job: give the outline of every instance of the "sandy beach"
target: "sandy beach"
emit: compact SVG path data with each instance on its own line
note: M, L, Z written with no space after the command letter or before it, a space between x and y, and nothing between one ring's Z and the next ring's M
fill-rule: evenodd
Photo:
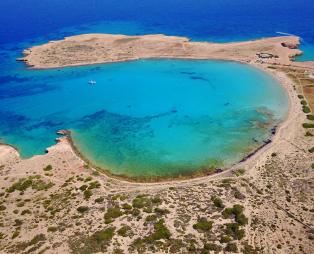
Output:
M35 156L23 161L15 148L5 145L0 145L0 181L2 189L1 198L4 208L1 212L0 222L6 233L0 234L0 251L4 253L30 250L31 245L27 245L35 236L44 235L36 244L38 250L45 249L45 253L95 253L90 250L100 253L161 253L174 252L178 248L184 253L200 253L205 247L205 243L212 243L215 253L229 253L233 242L239 253L312 253L314 246L314 209L313 205L314 183L314 170L310 167L314 161L314 153L308 152L313 146L314 130L302 128L302 123L309 122L300 104L300 95L304 96L313 113L312 94L303 83L295 80L305 80L314 68L314 62L294 62L293 58L302 52L298 49L299 38L294 36L276 37L244 42L222 44L202 42L191 42L188 38L159 35L131 36L117 35L88 34L71 37L26 49L23 57L17 60L27 62L28 67L42 69L153 58L209 59L230 60L252 65L275 77L286 90L290 101L288 117L278 127L272 141L246 160L233 166L222 173L190 179L181 179L152 183L138 183L112 177L98 172L84 161L73 149L67 137L60 137L57 144L47 149L47 154ZM22 191L15 187L12 192L8 191L18 181L38 174L45 188L39 189L35 186ZM236 204L243 205L247 222L239 223L236 216L225 216L223 210ZM246 233L241 237L224 230L228 223L236 223ZM98 232L102 229L115 231L102 243L94 232ZM200 218L206 218L213 222L211 229L199 227ZM162 227L167 234L155 239L158 227ZM20 210L32 210L26 217L20 216ZM18 218L24 222L18 227L14 224ZM214 201L217 196L224 205L220 206ZM123 227L127 227L125 235L117 231ZM91 187L91 181L98 182L97 187ZM22 208L16 204L24 202ZM51 165L51 169L46 169L47 165ZM144 238L148 234L153 238ZM118 248L122 252L115 252Z

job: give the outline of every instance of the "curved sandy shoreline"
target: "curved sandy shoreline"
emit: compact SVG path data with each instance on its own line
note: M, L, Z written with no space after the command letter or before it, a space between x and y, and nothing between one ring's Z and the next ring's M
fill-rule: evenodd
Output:
M92 168L96 169L105 174L109 177L120 180L124 180L128 182L143 183L164 183L178 181L187 181L194 179L213 177L220 175L228 173L233 170L243 167L246 167L249 162L259 156L264 151L269 150L272 146L276 137L283 125L290 125L292 119L295 119L295 115L300 112L299 106L298 108L299 102L297 96L293 96L293 90L290 84L290 80L284 76L280 78L275 74L266 69L261 65L253 65L251 64L249 65L260 70L266 74L272 76L284 89L287 93L288 101L288 109L287 114L283 120L279 124L274 127L275 133L270 136L267 143L264 141L260 146L253 150L239 161L236 162L231 165L224 167L222 172L215 172L218 169L198 170L180 175L168 176L157 176L147 177L131 176L114 174L110 170L95 164L90 160L82 153L79 150L74 143L71 136L71 132L66 130L61 131L61 135L63 135L65 140L68 142L75 154L79 157L88 165ZM240 62L242 64L248 64L244 63ZM291 114L292 111L295 114Z
M25 51L25 57L19 60L25 61L29 65L35 68L57 68L61 67L82 65L77 63L70 63L58 64L44 61L49 55L50 50L55 50L62 49L60 55L56 56L62 59L66 58L66 48L83 44L83 52L77 51L76 54L88 54L84 51L86 44L91 43L90 47L98 47L102 40L110 46L117 44L112 50L114 52L120 52L116 59L108 58L98 58L92 62L86 62L82 64L91 64L132 60L150 58L168 58L191 59L226 60L248 64L265 72L275 77L288 93L289 101L289 109L287 118L278 126L276 134L271 137L272 142L258 149L249 156L245 161L235 164L221 173L216 173L200 172L190 175L167 178L163 177L151 179L141 179L137 177L118 176L110 173L111 171L100 169L107 177L117 179L121 181L151 184L163 182L165 184L169 182L184 181L201 182L206 180L231 174L232 170L239 168L246 168L253 167L260 164L271 152L276 150L278 143L287 137L293 136L297 130L300 123L305 118L300 109L299 101L293 88L291 80L283 73L277 70L268 68L269 65L299 65L299 63L291 62L291 58L301 53L301 51L297 49L299 41L298 37L292 36L277 37L245 42L220 44L203 42L190 42L187 38L179 37L172 37L161 35L133 36L112 35L82 35L65 38L64 40L56 42L50 42L41 46L36 46ZM82 159L82 163L86 163L91 164L75 147L70 138L59 138L59 143L47 149L48 153L55 151L61 143L71 147L73 152ZM125 50L125 45L131 43L134 48L136 45L144 50L144 54L141 51L138 56L130 55L129 58L121 58L121 51ZM183 49L184 55L179 56L177 52L173 50L174 45L182 47L188 47L190 50ZM303 62L301 68L305 65L308 69L313 67L312 62ZM266 58L260 57L261 53L266 55L268 54L275 57ZM151 48L152 43L159 46ZM265 48L265 52L260 51ZM97 168L94 164L92 168ZM139 42L138 46L135 42ZM159 52L162 48L163 52ZM44 159L44 155L40 157ZM205 51L198 51L201 49Z
M250 158L244 162L236 165L233 167L248 167L255 163L260 164L258 160L262 160L263 155L268 155L276 151L276 143L277 143L286 137L295 134L299 126L295 126L295 124L299 125L305 118L302 112L299 104L299 100L293 88L293 82L283 73L276 71L270 71L269 69L265 69L262 65L252 65L255 67L263 71L277 80L280 85L284 88L287 93L289 104L288 112L286 118L277 126L275 135L271 137L272 142L263 147L258 151Z

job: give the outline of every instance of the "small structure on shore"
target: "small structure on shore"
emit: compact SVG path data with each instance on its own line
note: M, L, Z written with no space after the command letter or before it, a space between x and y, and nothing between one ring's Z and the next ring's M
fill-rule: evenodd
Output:
M308 71L304 72L307 74L310 79L314 79L314 72Z
M277 58L279 57L270 53L257 53L256 55L260 58L265 59Z

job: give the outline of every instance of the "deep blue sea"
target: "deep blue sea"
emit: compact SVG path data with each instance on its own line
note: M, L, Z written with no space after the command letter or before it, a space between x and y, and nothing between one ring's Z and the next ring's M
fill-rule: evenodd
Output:
M28 70L24 64L15 61L24 48L72 35L84 33L119 33L132 35L158 33L186 36L192 39L223 42L236 41L286 34L300 35L304 53L297 61L314 60L314 5L312 0L223 0L217 1L167 0L27 0L0 0L0 141L15 145L24 157L45 153L45 148L53 144L57 130L67 128L72 130L74 141L80 150L96 164L111 169L112 173L138 176L175 175L200 169L228 165L237 161L254 149L270 136L270 129L284 118L288 106L286 95L276 81L251 67L228 62L200 61L155 60L50 70ZM87 84L88 79L97 79L97 85L92 87Z
M92 32L135 34L160 33L187 36L194 40L227 41L234 41L271 36L275 36L277 32L296 34L302 38L303 46L309 58L314 59L314 5L312 0L222 0L218 1L206 0L122 0L30 0L26 1L18 0L0 0L0 44L27 41L37 44L39 36L43 41L51 39L60 39L64 36L75 33ZM303 59L307 58L306 54Z

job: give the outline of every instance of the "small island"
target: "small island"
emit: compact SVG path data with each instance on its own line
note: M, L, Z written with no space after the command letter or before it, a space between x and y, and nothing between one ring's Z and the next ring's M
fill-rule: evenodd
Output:
M299 38L294 36L275 37L243 42L225 43L194 42L184 37L180 37L161 35L128 36L124 35L96 34L84 34L75 36L67 37L59 41L54 41L27 49L23 52L25 56L18 59L27 63L30 67L39 69L56 68L103 63L109 63L142 59L157 58L199 59L233 60L248 63L263 63L287 65L292 64L292 59L303 52L298 49L299 43ZM307 68L308 64L294 62L293 65ZM308 67L313 66L313 63Z

